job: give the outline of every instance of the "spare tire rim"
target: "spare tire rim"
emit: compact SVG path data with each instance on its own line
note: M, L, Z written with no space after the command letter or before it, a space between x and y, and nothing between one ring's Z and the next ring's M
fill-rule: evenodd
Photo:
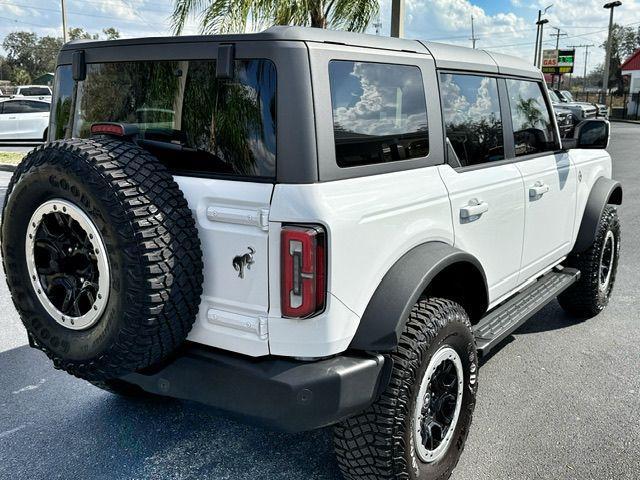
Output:
M612 231L608 229L601 253L599 269L599 287L602 292L606 292L609 286L611 280L615 255L615 238Z
M88 216L77 206L65 200L54 199L46 202L36 209L29 222L25 246L28 271L38 299L49 315L59 324L69 329L80 330L89 328L97 323L105 309L108 300L110 279L109 268L106 249L100 232Z
M454 435L460 414L463 396L463 385L464 377L462 363L459 355L453 348L446 346L438 350L431 359L422 379L418 393L414 417L414 439L415 449L420 460L426 463L431 463L437 461L446 453Z

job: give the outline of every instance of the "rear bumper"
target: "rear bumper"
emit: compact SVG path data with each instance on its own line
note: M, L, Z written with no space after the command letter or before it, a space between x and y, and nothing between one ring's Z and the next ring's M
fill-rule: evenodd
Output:
M358 356L344 355L313 362L306 362L280 358L255 359L190 344L178 357L158 371L150 374L135 373L126 376L122 379L152 393L187 400L191 400L214 407L235 418L276 429L291 432L303 431L330 425L361 411L373 403L386 382L385 358L381 355Z

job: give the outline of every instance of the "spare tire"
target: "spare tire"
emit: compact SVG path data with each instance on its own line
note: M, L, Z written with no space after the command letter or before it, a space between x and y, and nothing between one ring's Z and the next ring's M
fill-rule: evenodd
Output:
M169 356L185 339L195 320L202 292L203 273L202 254L195 222L182 193L169 172L155 157L133 143L105 136L86 139L72 139L47 144L30 152L19 165L8 186L3 212L1 234L3 263L11 296L29 335L30 344L42 350L54 363L55 367L87 380L96 381L115 378L154 365Z

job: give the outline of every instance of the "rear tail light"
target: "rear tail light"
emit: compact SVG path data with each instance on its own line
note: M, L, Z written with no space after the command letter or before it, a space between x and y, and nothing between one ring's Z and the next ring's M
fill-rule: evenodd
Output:
M281 308L283 316L297 318L306 318L318 313L324 309L326 297L326 235L323 229L317 226L283 226L281 234Z

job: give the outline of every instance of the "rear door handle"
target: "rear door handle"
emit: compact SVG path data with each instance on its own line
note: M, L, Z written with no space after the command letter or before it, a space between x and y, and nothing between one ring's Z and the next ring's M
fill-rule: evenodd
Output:
M470 200L468 204L460 209L460 217L463 219L469 219L474 217L478 217L489 210L489 204L474 198Z
M548 192L549 192L550 187L546 184L541 181L539 181L529 188L529 194L530 198L537 198L543 195Z

